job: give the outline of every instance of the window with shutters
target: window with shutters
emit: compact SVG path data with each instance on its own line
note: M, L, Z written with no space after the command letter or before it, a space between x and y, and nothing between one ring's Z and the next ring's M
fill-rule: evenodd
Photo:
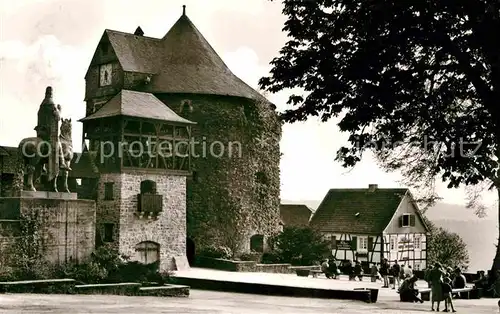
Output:
M403 214L400 218L400 227L406 227L415 226L415 215L411 214Z
M360 251L364 251L368 250L368 237L358 237L358 250Z

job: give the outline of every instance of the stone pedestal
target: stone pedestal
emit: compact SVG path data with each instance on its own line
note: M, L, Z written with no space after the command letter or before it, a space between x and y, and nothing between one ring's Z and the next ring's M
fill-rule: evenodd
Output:
M77 193L58 192L38 191L21 191L21 198L27 198L48 199L52 199L71 200L77 200Z
M19 224L26 217L30 219L39 219L41 223L40 230L45 240L44 257L50 263L59 264L69 262L82 262L89 258L95 247L95 239L96 203L92 200L77 199L76 193L60 193L40 191L35 192L29 191L21 191L21 197L0 197L0 230L7 230L8 224ZM15 234L6 231L0 234L0 242L7 243L14 240Z

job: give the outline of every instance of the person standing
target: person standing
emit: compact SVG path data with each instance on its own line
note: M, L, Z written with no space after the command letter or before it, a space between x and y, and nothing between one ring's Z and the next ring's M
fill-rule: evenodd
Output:
M452 298L452 293L451 280L449 277L445 277L447 278L444 278L444 282L442 283L442 287L443 299L445 303L445 308L442 312L448 312L448 306L450 306L452 310L452 312L456 312L453 305ZM439 310L439 304L438 306L438 312Z
M442 287L444 272L440 263L438 262L436 263L435 263L434 267L430 273L431 289L431 310L434 311L434 303L437 303L437 306L436 310L439 311L440 303L440 302L444 300Z
M357 260L355 261L354 272L354 281L357 276L361 282L362 280L363 282L363 271L361 263Z
M393 288L391 289L395 289L397 284L398 290L400 286L400 278L401 266L399 265L397 260L395 260L395 262L393 266L392 267L392 274L394 277L394 281Z
M385 257L382 261L380 268L380 272L383 279L383 283L384 283L382 287L385 288L389 288L389 282L388 278L390 265L389 264L387 259Z
M379 270L377 266L378 265L374 263L371 268L371 282L376 282L378 276Z

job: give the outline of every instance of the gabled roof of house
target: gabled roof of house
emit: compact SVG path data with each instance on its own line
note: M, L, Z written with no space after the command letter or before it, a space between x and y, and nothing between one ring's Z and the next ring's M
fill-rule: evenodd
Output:
M330 189L311 219L310 224L313 227L323 232L342 233L375 234L381 234L390 222L403 198L410 191L406 188L386 189L378 188L372 191L368 189Z
M195 123L183 118L178 115L165 104L152 94L148 93L126 90L122 90L94 113L86 117L79 120L80 121L85 121L116 116L124 116L159 120L187 124L195 124Z
M124 71L152 74L149 91L156 93L180 93L205 94L241 97L258 101L269 102L267 99L232 73L217 53L187 16L183 14L162 39L142 36L106 29L103 36L107 36L112 47Z
M305 226L309 225L309 221L311 217L312 211L309 207L303 204L280 204L280 214L281 220L285 226Z

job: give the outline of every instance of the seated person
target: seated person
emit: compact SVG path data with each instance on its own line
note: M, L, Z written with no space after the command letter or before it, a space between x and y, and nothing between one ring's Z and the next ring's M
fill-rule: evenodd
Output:
M331 260L329 264L328 270L330 274L333 279L337 279L337 277L339 273L337 265L335 261L336 260Z
M415 284L418 279L416 276L412 276L412 277L405 279L401 285L399 291L400 297L400 301L403 302L418 302L423 303L423 300L418 297L418 291L415 287Z
M332 276L329 270L329 260L327 259L322 263L321 268L321 270L325 275L327 278L331 278Z

